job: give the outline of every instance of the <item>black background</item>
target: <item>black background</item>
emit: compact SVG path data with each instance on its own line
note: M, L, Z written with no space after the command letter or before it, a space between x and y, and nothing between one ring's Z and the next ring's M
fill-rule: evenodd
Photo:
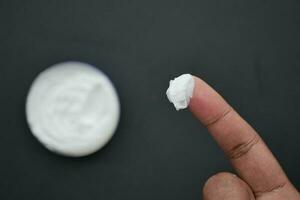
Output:
M192 73L204 79L219 91L261 135L279 160L292 182L300 188L300 150L299 146L300 92L300 49L300 0L230 0L226 1L218 0L95 0L60 0L56 1L28 0L24 1L0 0L0 104L1 108L0 155L0 199L90 199L118 200L123 199L173 199L200 199L202 186L207 178L217 172L232 170L228 162L208 133L188 111L176 112L166 98L165 93L169 79L182 73ZM31 83L39 72L51 65L67 60L77 60L96 65L112 78L119 93L122 106L122 116L116 135L104 149L90 156L77 159L58 156L48 151L33 138L25 121L24 106L26 95Z

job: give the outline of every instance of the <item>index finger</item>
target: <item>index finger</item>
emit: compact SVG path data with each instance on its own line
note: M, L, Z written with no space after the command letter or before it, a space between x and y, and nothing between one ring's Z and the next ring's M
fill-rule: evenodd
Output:
M230 160L233 166L242 179L247 182L256 194L263 193L283 186L289 183L288 179L275 158L265 144L261 138L251 126L243 119L239 115L220 95L201 79L194 77L195 81L195 86L192 98L190 100L189 108L193 114L197 117L208 130Z

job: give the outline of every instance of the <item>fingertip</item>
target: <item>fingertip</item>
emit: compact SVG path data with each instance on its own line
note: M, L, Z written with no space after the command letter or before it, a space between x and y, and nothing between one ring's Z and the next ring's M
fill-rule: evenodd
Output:
M222 97L211 87L204 81L198 77L197 76L193 76L195 81L194 86L193 95L190 100L189 106L189 110L194 114L197 119L205 125L206 124L207 124L217 117L225 113L230 107Z
M243 181L234 174L226 172L221 172L209 178L206 182L203 188L203 196L204 200L217 200L222 199L227 200L236 200L234 199L245 200L254 199L254 196L249 186Z

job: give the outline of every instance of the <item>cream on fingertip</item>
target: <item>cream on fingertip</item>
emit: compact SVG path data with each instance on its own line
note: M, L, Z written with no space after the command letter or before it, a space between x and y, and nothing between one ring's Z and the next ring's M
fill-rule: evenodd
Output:
M170 80L169 87L166 92L166 94L170 102L174 104L174 106L177 111L188 107L190 100L191 96L192 97L195 84L195 80L191 74L182 74L182 75L172 80Z

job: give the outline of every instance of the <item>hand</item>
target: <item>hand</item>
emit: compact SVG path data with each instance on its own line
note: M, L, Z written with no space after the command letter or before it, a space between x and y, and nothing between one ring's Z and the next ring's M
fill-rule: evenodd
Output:
M203 198L206 200L247 200L251 199L268 200L299 200L300 196L298 192L290 182L277 161L261 138L249 124L241 118L237 112L214 90L210 86L200 79L195 76L195 83L194 94L190 101L189 108L192 112L208 130L230 160L238 175L239 176L229 173L220 173L209 178L205 184L203 190Z

